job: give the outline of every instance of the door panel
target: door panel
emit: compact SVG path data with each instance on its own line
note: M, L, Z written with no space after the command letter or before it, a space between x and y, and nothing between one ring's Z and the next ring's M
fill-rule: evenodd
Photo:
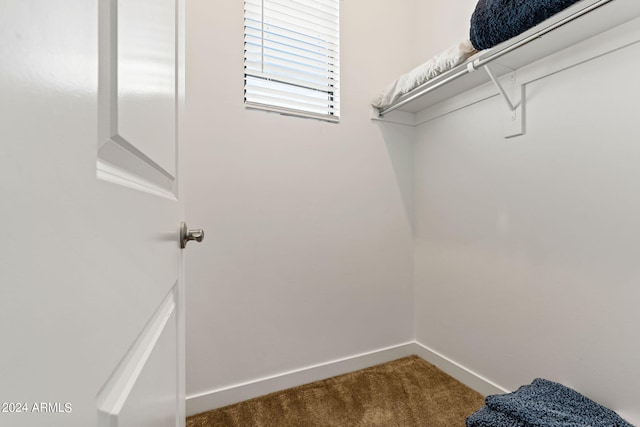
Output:
M176 19L178 11L175 0L105 0L100 3L100 88L98 176L103 179L145 191L150 191L170 196L176 193L176 111L178 98L176 83L177 49Z
M3 0L0 16L0 127L3 135L0 144L0 223L0 335L4 341L0 353L0 402L19 403L27 410L0 413L0 425L37 427L184 425L184 308L183 255L178 242L179 225L184 215L179 169L179 114L184 92L182 60L183 0L145 0L146 15L136 8L138 0ZM136 74L148 62L162 76L152 83ZM117 6L122 7L122 37L118 37L119 20ZM170 59L167 40L173 41ZM159 53L153 52L156 36Z
M176 389L178 380L176 367L178 362L176 350L177 332L179 327L176 311L176 296L178 289L176 284L133 345L114 373L97 396L100 426L108 427L114 426L123 427L150 427L175 426L178 413L176 409L179 396Z

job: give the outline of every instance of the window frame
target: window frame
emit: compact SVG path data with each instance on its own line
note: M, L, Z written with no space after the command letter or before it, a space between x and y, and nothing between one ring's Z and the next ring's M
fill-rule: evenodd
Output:
M244 0L244 104L248 108L272 111L287 115L312 118L338 123L340 117L339 54L339 0Z

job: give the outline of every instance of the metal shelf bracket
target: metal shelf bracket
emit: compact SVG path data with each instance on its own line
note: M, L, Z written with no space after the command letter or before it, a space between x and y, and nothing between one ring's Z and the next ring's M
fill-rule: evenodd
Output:
M503 86L491 70L488 65L484 65L483 67L491 80L498 90L508 107L508 113L504 125L504 132L505 138L508 138L523 135L525 132L525 85L518 85L515 71L508 73L509 85L507 91ZM507 93L508 90L510 94Z

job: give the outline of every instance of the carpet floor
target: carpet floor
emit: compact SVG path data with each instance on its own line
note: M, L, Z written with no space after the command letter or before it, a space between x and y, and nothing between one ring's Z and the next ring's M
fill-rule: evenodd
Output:
M188 427L458 427L465 427L465 418L483 406L485 400L482 396L417 356L411 356L366 369L281 391L186 418Z

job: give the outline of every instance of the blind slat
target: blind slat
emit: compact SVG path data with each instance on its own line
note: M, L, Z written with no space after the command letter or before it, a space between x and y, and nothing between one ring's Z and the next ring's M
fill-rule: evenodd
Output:
M331 101L327 95L324 99L318 97L308 96L298 96L295 101L292 101L289 91L278 91L268 88L264 88L260 86L256 86L249 96L248 94L246 99L257 101L259 99L270 99L277 102L285 103L289 102L294 103L296 100L299 106L304 105L314 106L321 110L327 108L331 103Z
M270 25L274 25L278 27L285 28L297 33L310 35L319 38L323 38L330 39L334 38L334 27L331 22L325 22L314 20L311 16L306 19L301 19L295 16L290 15L279 10L271 9L264 9L264 23Z
M251 99L247 98L245 102L250 103L254 103L276 107L286 108L293 111L298 111L336 117L340 116L338 110L328 110L322 107L316 107L306 104L290 100L282 100L267 96L253 96Z
M320 57L331 56L333 52L337 52L337 45L327 42L323 45L313 40L305 40L297 38L288 37L286 34L270 32L266 27L264 31L260 28L245 26L245 37L250 37L259 42L264 39L264 42L272 45L273 46L282 46L288 48L301 50L300 54L305 52L309 55L316 55Z
M329 6L320 2L316 2L311 6L306 2L302 2L287 0L269 0L268 3L273 8L278 7L284 10L288 10L302 13L307 16L311 16L320 20L332 22L337 21L338 13L337 9Z
M261 53L263 48L271 50L291 57L295 57L304 62L311 62L326 63L331 66L330 61L336 57L335 52L317 49L314 51L308 49L308 45L293 43L289 40L271 39L264 39L252 31L245 34L245 42L247 43L246 50L252 52L256 52Z
M248 75L246 87L246 91L245 98L254 101L257 97L263 99L271 99L280 103L289 103L293 105L308 105L312 107L338 109L330 105L333 101L334 95L325 91L314 90L298 86L294 86L274 81L269 81Z
M327 79L320 79L315 81L311 80L305 75L283 74L279 74L275 72L263 73L259 68L259 64L252 63L246 68L245 72L246 76L252 77L268 81L274 81L289 85L293 87L300 87L312 90L326 92L337 92L339 89L339 85L337 80Z
M259 105L263 108L270 105L280 112L283 108L288 115L293 111L299 111L305 116L327 115L331 117L330 121L335 121L339 114L339 21L339 0L245 0L245 103L249 106Z
M264 0L264 4L266 8L272 7L273 5L299 11L308 16L317 16L325 20L334 21L338 21L339 10L337 1L320 1L298 0ZM263 0L245 0L245 7L256 9L262 8Z
M328 64L324 64L316 60L295 55L286 54L279 50L274 50L265 48L263 52L251 50L247 50L245 56L245 60L253 61L257 61L280 66L284 68L293 68L295 71L308 73L314 75L326 76L329 72L333 74L338 73L339 67Z

